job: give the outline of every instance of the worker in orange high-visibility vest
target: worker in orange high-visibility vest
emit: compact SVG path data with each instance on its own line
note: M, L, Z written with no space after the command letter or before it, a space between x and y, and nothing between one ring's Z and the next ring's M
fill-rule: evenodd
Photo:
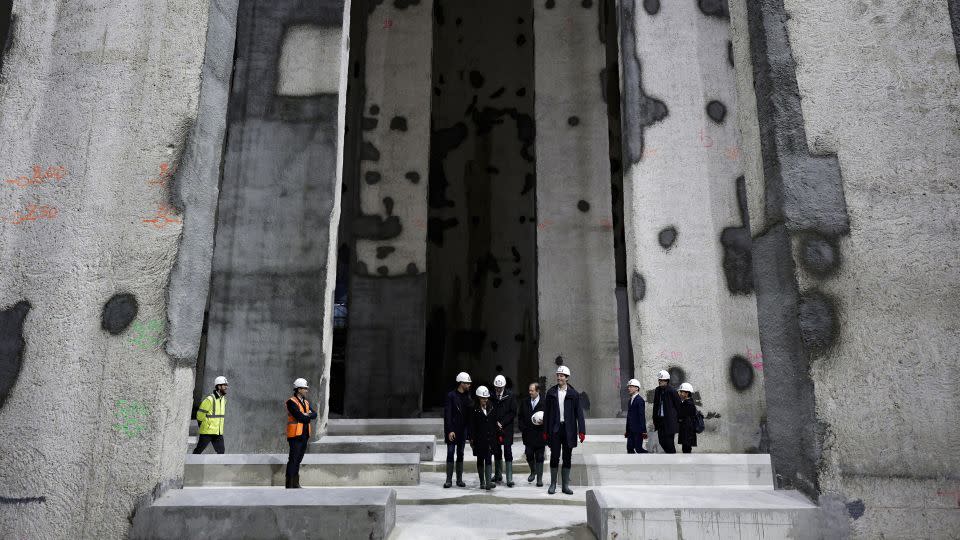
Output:
M286 430L287 440L290 448L286 470L286 488L300 488L299 475L300 464L304 456L311 434L311 421L317 417L317 413L311 409L309 401L306 399L309 389L306 379L299 378L294 381L294 394L285 402L288 414Z

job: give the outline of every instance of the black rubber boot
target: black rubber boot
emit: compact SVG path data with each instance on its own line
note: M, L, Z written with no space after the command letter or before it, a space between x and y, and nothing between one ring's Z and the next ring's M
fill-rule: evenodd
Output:
M568 495L572 495L573 491L569 488L571 469L569 468L561 468L562 484L562 492Z
M443 483L443 488L448 488L452 487L453 466L453 462L446 462L446 480L444 484Z
M528 483L533 482L536 477L536 465L537 465L534 461L528 460L527 462L530 468L530 473L527 479Z
M550 467L550 471L551 481L550 485L548 489L548 494L555 494L557 485L557 476L558 468L554 467Z
M503 478L502 477L502 467L503 463L501 459L497 458L495 460L495 472L493 478L493 482L501 482Z
M295 488L301 488L299 476L299 474L295 474L293 478L292 487Z
M536 475L536 487L543 487L543 483L542 479L543 473L543 462L535 463L537 472Z
M513 465L512 461L506 461L505 464L506 479L506 483L507 487L514 487L513 476Z
M464 465L463 461L457 461L455 465L456 467L456 485L459 487L466 487L466 485L463 481L463 469Z
M494 489L496 486L495 482L491 479L492 471L489 465L485 467L486 487L485 489L490 490Z
M480 489L486 489L486 483L487 479L485 475L485 469L484 465L485 465L482 461L478 461L477 466L478 475L480 480Z
M286 477L285 488L289 489L292 488L292 478L288 476Z

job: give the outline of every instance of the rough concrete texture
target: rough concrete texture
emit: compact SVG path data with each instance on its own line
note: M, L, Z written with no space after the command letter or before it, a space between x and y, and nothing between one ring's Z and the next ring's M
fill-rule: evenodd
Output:
M361 453L357 454L306 454L301 464L300 483L304 486L381 486L418 485L420 478L420 456L416 453ZM183 486L282 486L286 480L287 454L191 454L186 457L183 479Z
M432 3L424 1L413 4L368 1L356 3L353 8L355 39L351 39L350 99L346 154L350 164L344 172L344 224L340 239L351 259L344 269L350 273L344 380L345 394L344 413L352 417L413 416L421 410L426 308L427 196L429 167ZM396 386L388 400L369 400L378 380L370 374L389 372Z
M648 388L655 388L658 370L670 370L674 386L684 381L692 383L709 429L697 441L714 451L757 451L764 446L763 358L760 352L754 296L748 211L737 122L738 104L734 67L726 60L730 26L726 18L707 15L693 2L665 4L652 15L629 0L621 4L623 110L648 109L654 105L636 106L630 100L657 100L665 113L647 119L642 129L628 126L633 119L625 116L625 139L642 136L642 150L627 153L624 188L627 257L635 292L631 316L637 378ZM636 77L631 66L639 66L643 78Z
M182 475L184 431L193 380L192 368L180 365L162 350L166 317L167 285L183 233L183 204L174 195L177 159L184 151L198 112L209 4L193 0L106 2L90 1L15 1L16 30L7 43L0 86L0 169L5 180L0 187L0 356L4 374L19 372L0 408L0 536L7 538L123 538L134 508L155 498ZM226 2L214 10L229 18Z
M599 2L534 2L536 107L536 150L538 182L536 189L537 219L537 282L540 374L547 377L548 385L555 384L556 357L561 354L572 372L571 385L583 394L585 413L592 417L612 417L621 411L620 395L623 380L619 359L617 306L614 259L614 243L606 98L600 75L606 66L605 35L601 33Z
M320 453L331 453L335 454L346 453L414 453L419 455L421 460L426 461L432 460L438 446L434 435L397 435L375 436L335 436L325 435L320 440L310 444L307 452Z
M352 489L338 488L292 491L257 488L235 489L192 488L170 491L136 516L131 534L134 539L222 538L229 537L252 539L302 538L307 539L383 539L389 536L395 525L396 513L396 492L391 489Z
M956 172L960 143L955 127L960 113L960 80L946 2L887 3L768 0L730 9L734 18L747 16L765 176L749 180L764 183L767 228L756 232L754 258L763 349L767 359L767 399L772 455L778 474L813 493L830 515L834 536L880 537L908 522L915 537L951 538L960 527L960 515L956 511L956 471L960 469L960 456L943 450L960 444L960 428L953 417L960 374L954 355L960 343L955 323L959 300L951 291L957 281L959 199ZM830 272L818 272L824 253L835 261ZM794 401L780 400L783 388L796 394ZM819 240L822 249L808 250L810 239ZM799 432L789 429L798 417L804 425Z
M307 26L324 35L339 32L344 21L343 0L308 3L292 0L282 2L249 0L241 4L238 19L236 64L231 96L223 180L218 210L209 313L209 322L203 388L211 388L214 377L225 374L239 398L230 401L230 416L225 433L227 447L231 452L284 450L284 400L290 395L294 378L303 377L310 383L316 408L325 416L331 345L330 313L332 300L334 247L330 235L335 235L339 220L340 168L339 153L343 105L336 92L292 97L277 94L278 60L283 54L284 33ZM342 48L313 63L316 69L328 74L331 63L345 70Z

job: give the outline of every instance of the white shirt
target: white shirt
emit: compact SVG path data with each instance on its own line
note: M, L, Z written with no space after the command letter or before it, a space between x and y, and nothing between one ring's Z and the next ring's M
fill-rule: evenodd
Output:
M481 408L482 411L485 416L489 415L488 414L488 410L485 408Z
M637 395L637 394L635 394L631 396L630 400L630 404L631 406L635 399Z
M560 412L560 423L564 423L564 402L567 391L566 389L561 389L558 385L558 400Z
M533 399L531 399L531 410L535 409L539 401L540 397L538 394L537 397Z

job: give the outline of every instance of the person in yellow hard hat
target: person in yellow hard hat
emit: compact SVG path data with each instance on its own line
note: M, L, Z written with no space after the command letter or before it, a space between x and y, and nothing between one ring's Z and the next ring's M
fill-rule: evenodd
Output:
M294 381L294 394L286 400L287 416L286 434L290 449L286 469L286 488L300 488L299 475L300 464L304 456L311 434L311 421L317 417L317 413L311 409L310 402L306 399L309 389L306 379L299 378Z
M217 376L215 382L214 392L205 397L197 410L196 417L199 423L198 441L193 453L200 455L211 442L216 454L225 454L225 449L223 433L226 410L226 395L228 387L228 380L223 376Z

